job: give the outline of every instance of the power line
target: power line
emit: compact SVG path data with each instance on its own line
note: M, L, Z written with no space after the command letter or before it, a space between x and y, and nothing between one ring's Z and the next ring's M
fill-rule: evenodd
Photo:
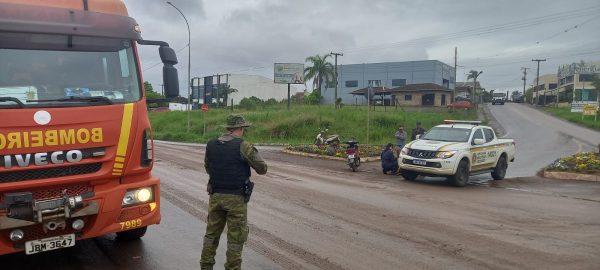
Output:
M551 39L562 34L578 28L584 25L585 24L590 22L596 19L600 18L600 16L595 16L597 17L593 17L583 22L566 29L562 31L552 35L546 38L536 42L536 44L540 44L540 43Z
M563 20L588 16L597 16L598 9L600 9L600 6L594 6L592 7L550 14L534 18L520 20L512 22L476 28L448 34L435 35L397 42L388 43L345 49L345 51L351 52L356 51L374 49L378 49L397 46L418 45L425 43L430 43L436 41L440 41L460 38L478 35L489 34L494 32L512 30L535 26L547 23L552 23Z

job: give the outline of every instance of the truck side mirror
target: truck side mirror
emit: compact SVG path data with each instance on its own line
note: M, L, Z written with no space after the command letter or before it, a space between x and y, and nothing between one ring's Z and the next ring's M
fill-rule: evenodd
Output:
M168 43L162 41L158 41L138 39L137 41L139 45L148 45L159 46L159 53L161 60L163 64L163 84L165 88L165 95L167 98L171 98L179 96L179 83L177 69L172 66L178 63L177 57L175 51L169 47Z
M480 138L475 138L477 139L473 139L475 140L473 141L475 145L483 145L485 142L485 140Z
M170 65L165 64L163 67L163 84L165 88L165 95L167 98L171 98L179 96L179 86L178 73L176 68Z
M163 82L165 89L165 95L167 98L171 98L179 96L179 85L178 74L177 69L172 66L178 63L177 57L175 51L171 48L167 46L159 46L159 53L161 60L164 64L163 69Z
M159 49L159 53L162 63L166 65L174 65L178 63L177 57L175 51L171 48L167 46L160 46Z

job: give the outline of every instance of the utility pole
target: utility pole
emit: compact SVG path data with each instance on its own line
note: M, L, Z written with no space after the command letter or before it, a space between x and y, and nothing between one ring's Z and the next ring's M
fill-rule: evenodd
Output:
M455 47L454 68L454 80L455 82L453 90L453 94L452 101L451 103L455 103L456 93L456 87L457 69L457 47Z
M524 74L522 79L523 81L523 95L525 98L526 90L526 83L527 69L529 69L531 68L521 67L522 71L523 69L523 74Z
M536 106L538 102L539 104L539 89L537 89L539 86L539 70L540 62L542 61L546 61L546 59L532 59L532 61L536 61L537 63L537 69L536 84L534 88L538 90L534 92L537 92L536 99L536 104L535 104ZM545 99L545 94L544 96L544 101ZM544 104L545 106L545 101Z
M343 53L337 53L331 52L330 54L335 56L335 84L334 101L335 107L337 110L338 88L338 81L337 62L337 57L339 56L343 56Z
M216 106L218 109L219 105L219 95L220 79L221 75L219 74L215 75L217 76L217 80L216 97Z

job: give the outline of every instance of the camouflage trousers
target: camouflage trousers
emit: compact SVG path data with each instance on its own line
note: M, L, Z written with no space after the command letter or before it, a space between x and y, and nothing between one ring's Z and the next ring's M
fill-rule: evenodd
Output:
M215 193L211 195L209 201L208 218L207 225L200 262L201 269L212 269L215 262L215 256L219 242L220 237L226 224L228 228L227 233L227 247L225 269L241 269L243 245L247 239L249 231L247 224L247 206L242 196L236 195Z

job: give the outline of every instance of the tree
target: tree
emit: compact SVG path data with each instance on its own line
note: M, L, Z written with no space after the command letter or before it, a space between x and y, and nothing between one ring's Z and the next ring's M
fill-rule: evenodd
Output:
M533 88L528 88L525 92L525 98L527 103L529 103L533 101Z
M313 88L318 90L319 98L322 93L322 87L324 83L334 81L335 77L334 65L327 61L327 58L331 56L330 54L327 54L323 56L318 55L312 56L306 58L306 62L309 62L313 65L305 68L304 72L304 76L305 80L313 79Z
M234 88L233 89L230 85L224 84L218 85L216 97L217 101L224 100L221 102L225 105L227 104L228 100L229 94L238 92L238 90Z
M157 100L163 100L167 98L161 94L153 91L153 89L152 84L145 80L144 85L145 95L148 102L148 106L149 108L160 107L168 107L168 102L163 102L165 101L159 102L154 102Z
M144 84L144 90L147 92L153 92L153 87L151 83L147 81L145 81Z
M477 102L475 99L476 94L477 90L477 79L480 74L481 76L481 74L483 71L470 70L468 74L467 79L473 79L473 88L472 98L473 98L472 102L477 106Z

